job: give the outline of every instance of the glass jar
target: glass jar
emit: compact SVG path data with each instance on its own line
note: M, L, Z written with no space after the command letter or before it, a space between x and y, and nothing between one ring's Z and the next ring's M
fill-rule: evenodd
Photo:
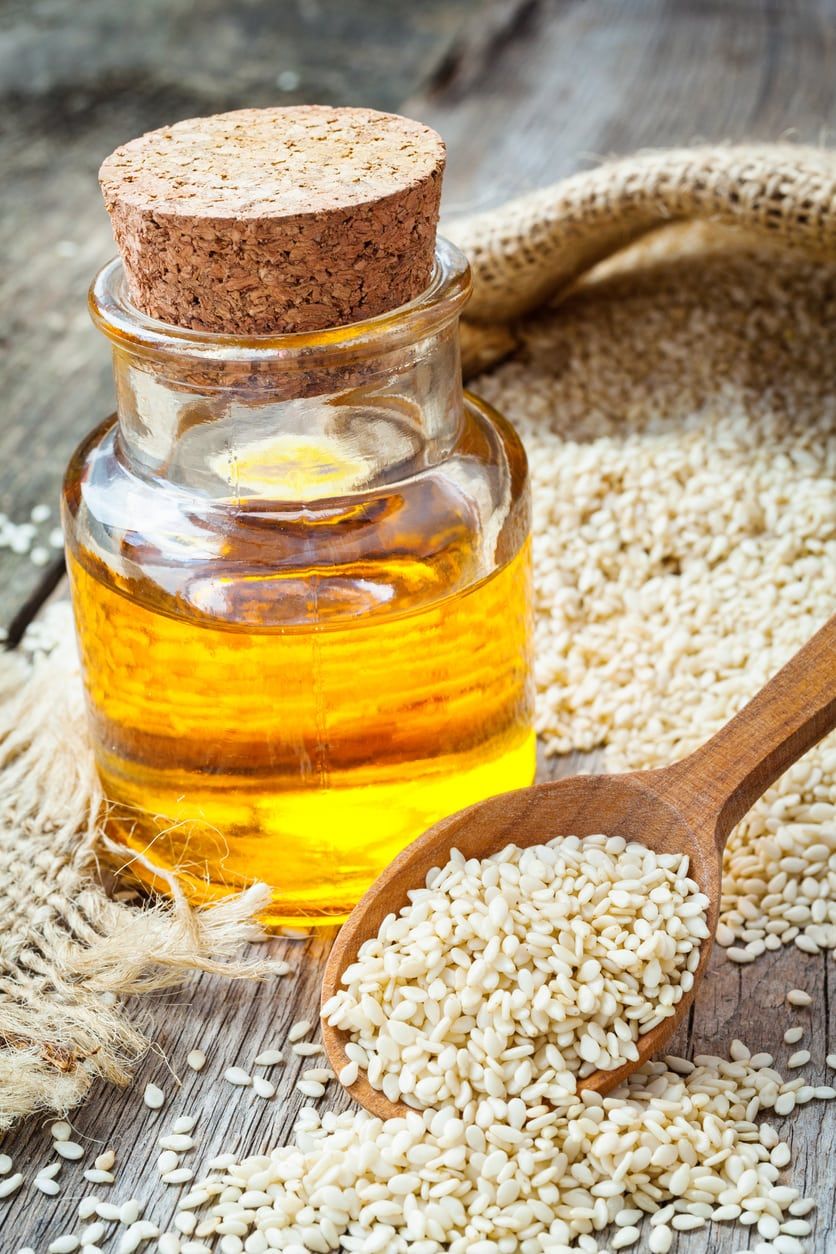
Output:
M79 446L67 470L63 506L71 586L96 759L112 808L108 821L115 837L144 856L144 875L173 872L193 902L209 902L261 879L274 889L268 924L340 920L395 853L437 819L488 795L532 782L535 764L531 679L530 511L525 452L514 430L486 404L462 392L457 322L470 288L467 262L452 245L438 241L433 282L417 300L381 317L315 333L241 338L180 328L147 318L128 302L120 262L107 264L90 289L93 320L112 344L118 409Z

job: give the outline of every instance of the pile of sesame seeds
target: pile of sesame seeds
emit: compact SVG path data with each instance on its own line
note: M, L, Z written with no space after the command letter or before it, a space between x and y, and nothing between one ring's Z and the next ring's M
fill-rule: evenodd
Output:
M166 1226L149 1217L142 1197L119 1197L117 1154L109 1149L96 1158L97 1188L79 1198L75 1228L48 1238L45 1254L129 1254L154 1248L161 1254L325 1254L340 1250L371 1254L611 1254L644 1241L651 1254L668 1254L680 1234L703 1228L710 1221L753 1229L755 1254L803 1254L816 1202L780 1179L791 1158L790 1146L769 1122L755 1122L765 1110L780 1118L807 1102L836 1098L835 1088L782 1077L769 1054L752 1054L741 1041L733 1041L729 1059L707 1054L690 1062L674 1056L646 1064L610 1095L572 1094L561 1104L484 1096L464 1112L448 1105L383 1122L364 1113L319 1113L313 1104L301 1108L290 1143L258 1154L201 1154L199 1117L183 1113L168 1121L169 1098L161 1087L148 1085L144 1102L165 1121L156 1170L177 1195L176 1211ZM56 1164L79 1167L86 1152L63 1120L50 1128ZM13 1194L24 1182L9 1158L0 1156L0 1198ZM286 1048L307 1041L312 1025L303 1021L290 1030ZM798 1015L804 1013L806 992L793 989L786 1000ZM248 1088L226 1075L233 1100L244 1100ZM54 1183L58 1171L41 1168L33 1183ZM170 1166L175 1160L200 1161L200 1168ZM280 1049L258 1055L273 1060ZM278 1065L254 1060L253 1067Z
M661 854L617 836L586 837L562 836L524 849L511 845L486 859L467 859L454 849L446 866L429 871L425 887L410 891L408 904L382 921L377 936L366 940L340 980L343 987L322 1007L326 1021L350 1034L349 1065L340 1075L342 1083L353 1082L358 1066L388 1099L418 1108L451 1105L465 1111L475 1098L514 1099L525 1105L564 1102L576 1093L575 1079L638 1060L637 1039L673 1015L682 996L692 987L702 942L709 934L705 916L708 899L688 876L687 855Z
M832 611L836 548L836 362L832 349L832 268L783 252L719 242L708 228L690 229L674 246L687 250L673 260L662 242L648 249L643 269L633 252L560 306L523 326L521 354L473 385L520 429L529 455L534 499L537 729L551 752L603 747L610 770L653 768L680 759L721 727L815 631ZM791 769L736 828L726 848L719 942L741 963L788 942L809 953L836 948L836 737L830 737Z

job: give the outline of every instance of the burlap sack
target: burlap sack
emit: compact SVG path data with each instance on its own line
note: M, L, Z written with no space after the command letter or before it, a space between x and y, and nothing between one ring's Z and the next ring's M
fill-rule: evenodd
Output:
M508 323L567 292L579 277L606 258L666 224L694 221L711 222L817 254L836 256L836 152L777 143L773 145L693 148L648 153L605 164L509 202L500 208L445 223L444 231L470 258L475 283L462 334L464 374L468 378L514 350L516 340Z
M171 906L134 905L114 897L112 884L100 875L98 855L105 843L100 827L102 800L86 735L80 679L68 611L59 605L30 641L30 656L0 656L0 1128L35 1109L66 1110L81 1100L96 1075L122 1082L145 1043L135 1016L123 1013L121 997L172 983L192 966L249 976L264 973L264 964L233 962L234 947L256 934L250 920L266 900L262 886L211 910L193 912L176 895ZM446 231L472 258L475 288L463 334L467 374L482 368L514 350L516 319L565 293L591 267L666 223L699 220L739 227L792 248L836 257L836 156L832 152L783 145L683 150L643 155L605 165L486 213L448 225Z

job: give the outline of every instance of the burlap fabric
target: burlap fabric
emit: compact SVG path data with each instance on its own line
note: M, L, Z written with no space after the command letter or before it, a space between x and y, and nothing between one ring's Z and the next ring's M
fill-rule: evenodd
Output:
M265 973L266 964L234 960L235 948L257 933L250 921L266 898L262 887L213 909L195 912L175 896L170 906L120 900L119 885L99 865L107 845L101 829L102 801L86 734L82 693L68 610L57 605L18 655L0 655L0 1128L36 1109L65 1110L80 1101L96 1076L122 1082L147 1041L135 999L124 1009L126 996L169 985L195 967L251 977ZM517 320L548 301L558 300L592 267L667 223L700 221L741 228L750 249L753 235L836 261L836 156L831 152L781 145L653 153L607 164L493 211L447 225L446 230L471 256L476 287L463 336L468 374L510 354L517 341ZM648 332L647 355L652 358L658 325Z
M508 323L569 291L575 281L599 262L663 226L679 222L710 222L822 255L836 255L836 156L832 150L776 145L694 148L653 152L609 163L516 199L497 209L444 223L444 232L469 255L475 285L462 332L465 375L473 375L515 349L516 339Z

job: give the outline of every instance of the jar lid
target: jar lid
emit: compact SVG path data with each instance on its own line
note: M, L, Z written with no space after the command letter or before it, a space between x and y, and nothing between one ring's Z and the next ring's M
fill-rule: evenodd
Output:
M365 109L300 106L235 112L183 121L147 134L117 149L101 166L100 182L125 270L131 300L145 315L191 329L246 335L320 330L374 317L414 300L430 284L446 148L438 133L410 119Z

